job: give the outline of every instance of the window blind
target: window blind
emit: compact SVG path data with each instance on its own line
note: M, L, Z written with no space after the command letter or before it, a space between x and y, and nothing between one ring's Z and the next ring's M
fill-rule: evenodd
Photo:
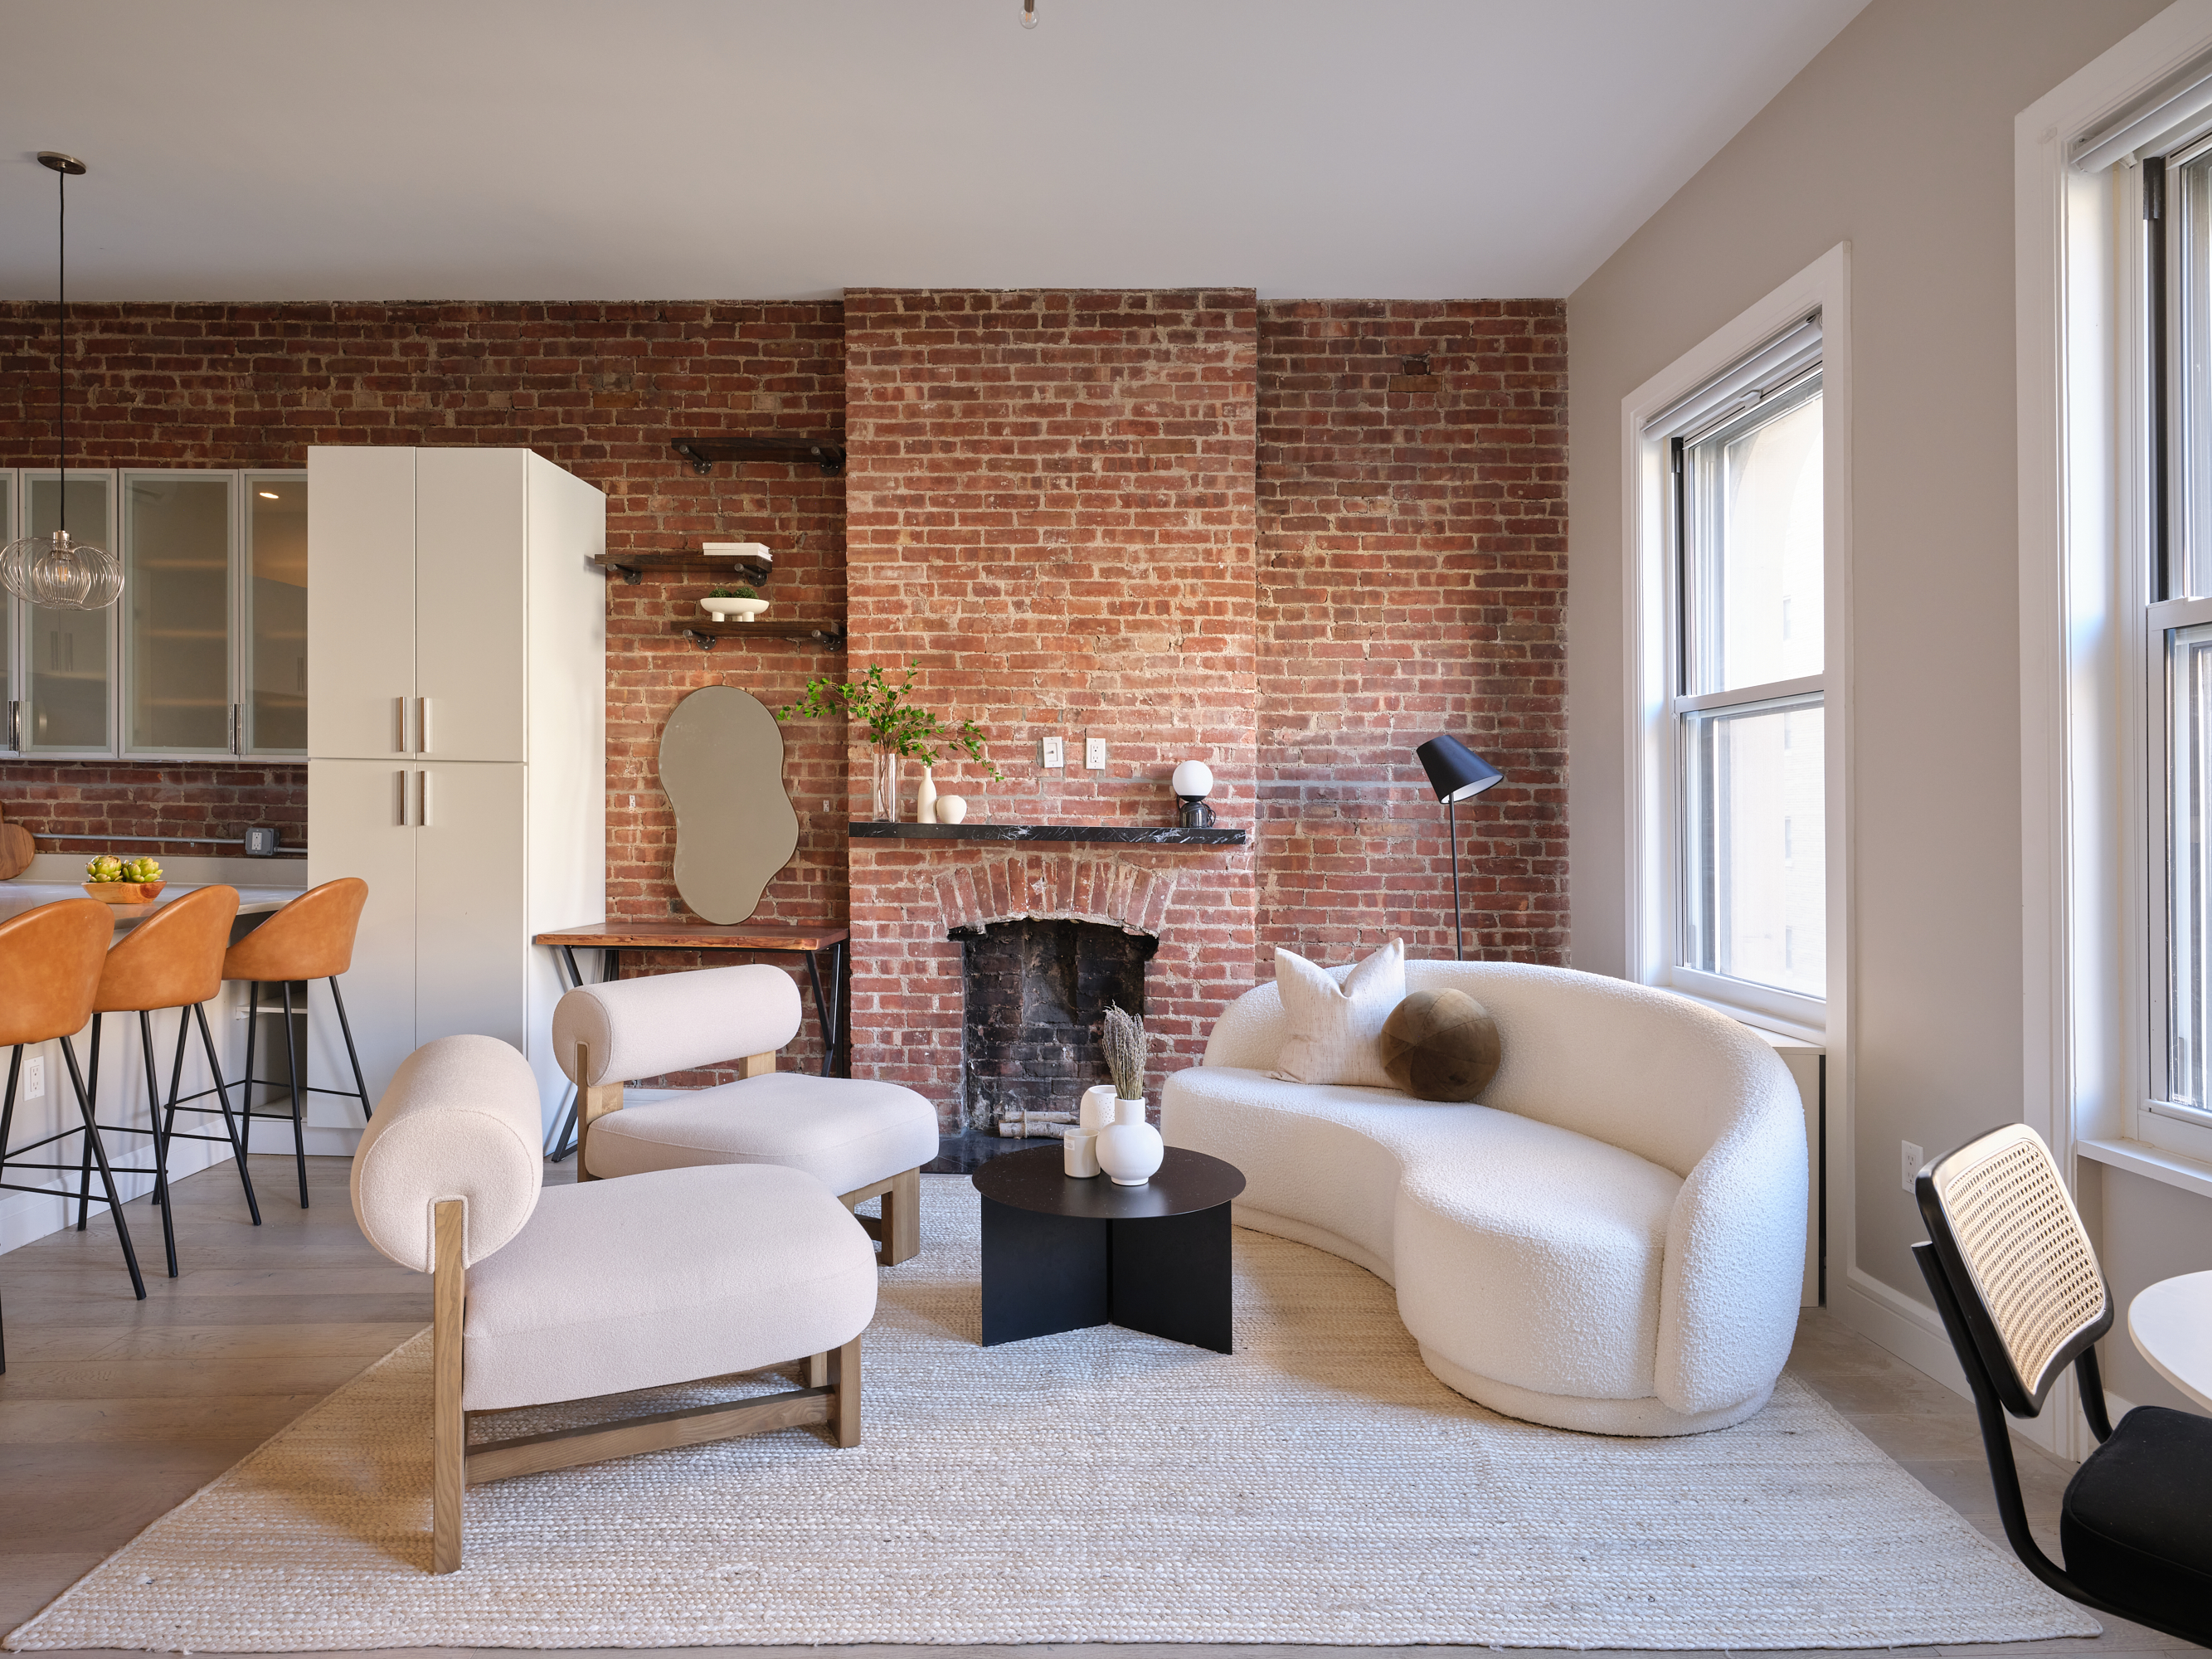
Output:
M1817 312L1759 347L1693 392L1668 405L1647 420L1642 430L1646 437L1668 438L1705 424L1713 416L1756 402L1768 392L1796 379L1820 361L1822 335Z
M2072 142L2068 148L2072 167L2085 172L2097 173L2139 153L2160 154L2212 131L2212 52L2202 54Z

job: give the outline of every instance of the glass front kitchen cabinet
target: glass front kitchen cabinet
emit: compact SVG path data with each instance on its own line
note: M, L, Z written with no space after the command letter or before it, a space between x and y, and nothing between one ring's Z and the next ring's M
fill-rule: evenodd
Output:
M125 590L115 605L96 612L59 611L11 599L0 665L10 701L0 745L22 756L55 758L297 757L305 755L305 475L304 471L123 469L110 472L69 470L66 526L76 537L102 545L123 559ZM52 471L0 473L0 523L12 533L49 534L61 503Z

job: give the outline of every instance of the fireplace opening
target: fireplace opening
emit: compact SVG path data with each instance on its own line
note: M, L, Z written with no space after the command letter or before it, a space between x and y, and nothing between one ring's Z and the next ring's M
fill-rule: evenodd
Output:
M1098 1045L1104 1014L1110 1005L1142 1018L1146 965L1158 946L1155 937L1097 923L1068 920L1019 920L953 931L951 937L963 945L963 1027L961 1108L965 1126L988 1131L1011 1113L1074 1111L1085 1088L1109 1080Z

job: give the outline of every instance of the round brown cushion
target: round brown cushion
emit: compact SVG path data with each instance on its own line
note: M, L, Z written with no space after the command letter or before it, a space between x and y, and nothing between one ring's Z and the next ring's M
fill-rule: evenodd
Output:
M1387 1018L1379 1043L1385 1072L1400 1088L1421 1101L1469 1103L1491 1082L1501 1062L1501 1044L1496 1024L1482 1004L1459 990L1413 992Z

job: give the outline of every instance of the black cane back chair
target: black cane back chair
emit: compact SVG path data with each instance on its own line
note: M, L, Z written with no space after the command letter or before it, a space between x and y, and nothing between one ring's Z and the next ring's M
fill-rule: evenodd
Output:
M2005 1534L2021 1560L2045 1583L2082 1604L2199 1644L2212 1644L2212 1419L2156 1407L2136 1407L2115 1430L2108 1417L2094 1345L2113 1324L2113 1306L2086 1231L2049 1151L2034 1130L2016 1123L1994 1130L1929 1164L1917 1176L1915 1193L1931 1239L1912 1248L1972 1390ZM2063 1568L2044 1555L2030 1532L2004 1414L2033 1419L2068 1364L2074 1365L2085 1417L2099 1443L2067 1486L2059 1523Z

